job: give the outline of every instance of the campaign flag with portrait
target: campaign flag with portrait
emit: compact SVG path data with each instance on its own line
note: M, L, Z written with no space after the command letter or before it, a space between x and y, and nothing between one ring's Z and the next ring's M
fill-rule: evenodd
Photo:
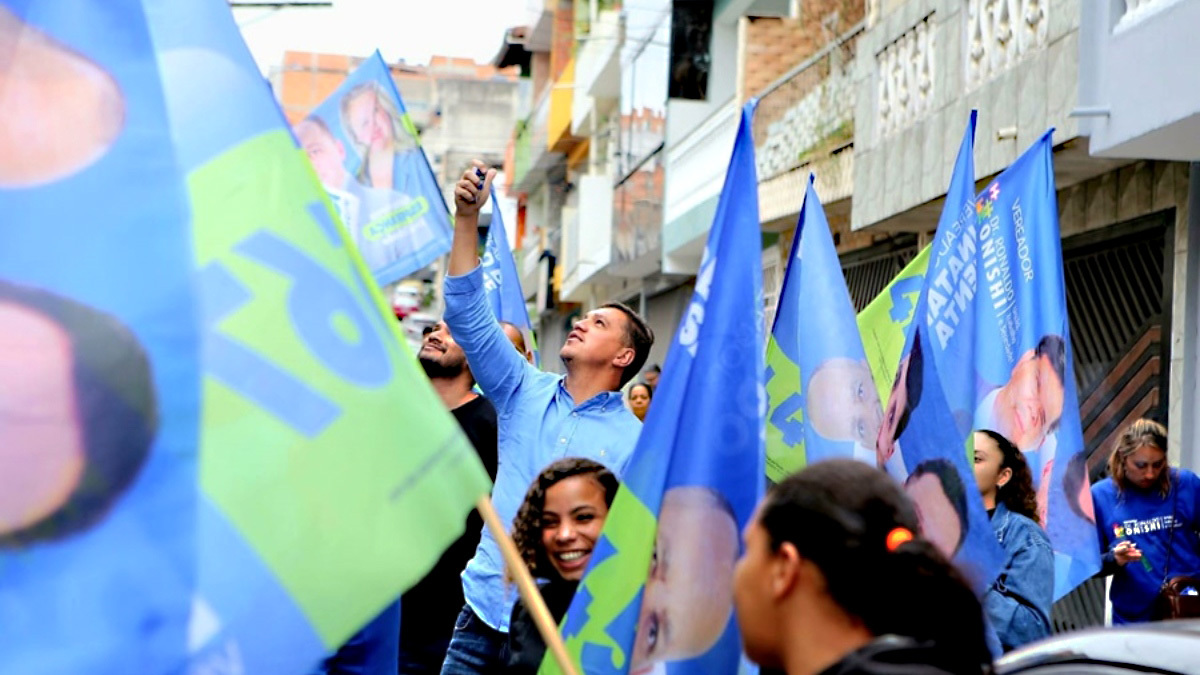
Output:
M378 284L386 285L422 268L450 250L452 230L447 207L420 142L418 132L407 113L402 98L378 50L345 79L341 85L305 119L295 125L294 132L331 199L342 222Z
M1061 597L1100 570L1100 556L1086 466L1068 317L1052 157L1052 129L983 189L974 202L974 222L962 230L960 241L973 242L976 285L973 301L965 284L955 284L942 267L932 264L927 323L935 340L934 353L952 364L956 344L973 336L956 330L957 319L975 322L971 407L961 414L973 420L973 429L990 429L1008 438L1021 450L1032 473L1038 501L1038 515L1055 551L1055 599ZM968 295L959 306L959 295Z
M887 401L914 314L928 264L931 247L927 244L857 316L857 322L865 355L870 365L881 403Z
M800 213L766 355L768 406L767 447L767 476L773 483L813 462L836 457L853 458L876 464L875 444L882 418L880 396L862 344L852 302L825 214L810 176Z
M508 244L507 234L493 185L490 201L492 205L491 220L485 242L481 265L488 302L497 319L514 325L522 332L527 351L532 354L534 365L540 365L540 355L536 345L525 299L511 249Z
M962 140L931 250L929 264L892 384L876 444L878 462L903 484L918 508L924 537L955 563L978 593L989 588L1004 560L975 483L974 471L966 456L971 438L969 427L960 427L955 408L973 375L962 365L974 363L974 353L970 344L944 360L932 306L947 310L946 318L955 317L960 337L972 336L976 325L967 311L975 280L973 257L975 253L974 166L973 148L976 114L972 111ZM953 306L937 305L945 288L950 288Z
M561 626L568 652L585 673L736 673L744 664L733 603L732 573L740 552L740 531L748 522L764 488L764 430L762 272L752 125L753 100L743 110L725 182L700 265L694 293L672 343L652 407L586 573ZM542 663L542 673L560 672L551 657Z
M0 83L6 119L27 130L16 147L0 135L0 455L0 671L30 673L306 672L427 572L462 529L465 514L488 487L487 474L396 332L382 299L291 134L240 35L227 4L210 0L0 0Z

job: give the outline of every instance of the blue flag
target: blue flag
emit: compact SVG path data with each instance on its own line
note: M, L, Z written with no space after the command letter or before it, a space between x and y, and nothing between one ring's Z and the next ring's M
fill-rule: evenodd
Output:
M464 517L489 484L476 455L402 342L379 294L252 61L226 3L209 0L0 0L0 100L21 138L0 132L0 485L0 672L129 673L229 672L304 673L424 575L461 531Z
M527 357L531 356L535 365L540 365L540 355L536 345L528 312L512 252L508 245L506 231L493 185L491 196L492 214L481 264L488 301L497 319L515 325L521 332L525 342Z
M971 439L969 418L964 426L954 406L970 399L974 376L964 364L975 363L973 345L969 340L975 329L970 302L977 281L973 261L976 248L974 199L973 145L976 115L972 110L956 162L932 248L930 262L877 440L878 462L903 483L921 515L923 535L956 564L979 594L986 590L995 578L1003 559L976 485L967 450ZM931 306L945 310L944 319L954 318L961 338L949 346L938 340L938 329ZM952 305L938 305L944 291L948 289Z
M749 520L764 488L764 419L762 305L760 231L751 122L755 101L749 102L743 110L726 180L697 277L695 292L674 339L652 407L587 572L561 627L568 650L587 674L645 672L664 666L668 673L735 673L743 661L733 604L732 573L740 552L739 533ZM546 659L542 670L557 671L552 659Z
M377 283L383 285L417 271L449 250L452 234L449 213L413 125L389 71L378 51L358 67L332 95L295 127L294 132Z
M974 396L964 414L973 417L975 429L991 429L1012 440L1022 451L1032 473L1038 497L1038 514L1055 550L1055 597L1060 598L1100 569L1100 556L1087 474L1068 319L1052 157L1052 129L979 193L974 205L976 232L963 234L978 241L975 261L978 286L972 306L975 314ZM944 344L948 351L967 337L955 330L954 288L936 283L930 287L929 324L939 347Z
M881 401L862 343L856 317L827 220L810 176L793 243L767 352L768 427L767 432L767 475L775 483L807 464L834 457L855 458L875 465L875 445L882 419Z
M127 0L64 3L0 1L0 98L6 102L0 153L0 399L0 673L68 673L177 672L184 661L192 599L197 580L198 430L200 419L199 305L190 294L177 292L191 268L190 243L174 225L188 218L187 192L169 132L162 86L142 2Z

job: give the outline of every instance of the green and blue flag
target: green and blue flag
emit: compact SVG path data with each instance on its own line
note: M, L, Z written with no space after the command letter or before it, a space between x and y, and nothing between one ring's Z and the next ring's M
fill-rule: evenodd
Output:
M650 412L587 572L561 626L568 651L585 673L734 673L744 664L733 605L732 574L740 552L739 533L749 521L764 488L765 408L760 236L751 120L755 104L752 100L743 110L723 190L697 276L695 291L675 336ZM559 672L551 657L542 663L542 672Z
M5 119L26 129L18 149L0 154L0 480L0 672L305 672L424 575L461 531L465 514L488 487L486 472L396 332L396 326L243 43L226 2L219 0L0 0Z
M875 465L875 444L882 418L881 400L860 337L856 317L826 216L810 176L799 218L767 352L767 389L769 402L767 436L767 477L775 483L811 462L837 457L858 459Z

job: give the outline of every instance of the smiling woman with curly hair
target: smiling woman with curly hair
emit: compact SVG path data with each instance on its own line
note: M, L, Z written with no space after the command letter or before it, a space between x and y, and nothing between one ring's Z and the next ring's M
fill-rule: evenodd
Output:
M617 478L601 464L583 458L565 458L552 463L539 474L530 487L513 523L513 540L532 576L543 580L540 591L555 621L560 621L568 608L589 561L618 488ZM545 645L530 614L519 602L514 608L504 656L508 673L537 673L545 651Z

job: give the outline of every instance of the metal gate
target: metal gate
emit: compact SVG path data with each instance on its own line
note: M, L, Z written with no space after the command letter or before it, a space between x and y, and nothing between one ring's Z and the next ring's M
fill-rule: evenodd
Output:
M864 250L851 253L841 257L842 268L856 313L862 311L903 269L918 253L916 237L911 235L901 235L888 244L874 246Z
M1115 438L1126 425L1140 417L1150 417L1167 424L1171 276L1174 210L1063 240L1064 269L1071 336L1087 464L1092 482L1103 477ZM1104 624L1104 579L1091 579L1054 605L1052 616L1054 631L1060 632Z

